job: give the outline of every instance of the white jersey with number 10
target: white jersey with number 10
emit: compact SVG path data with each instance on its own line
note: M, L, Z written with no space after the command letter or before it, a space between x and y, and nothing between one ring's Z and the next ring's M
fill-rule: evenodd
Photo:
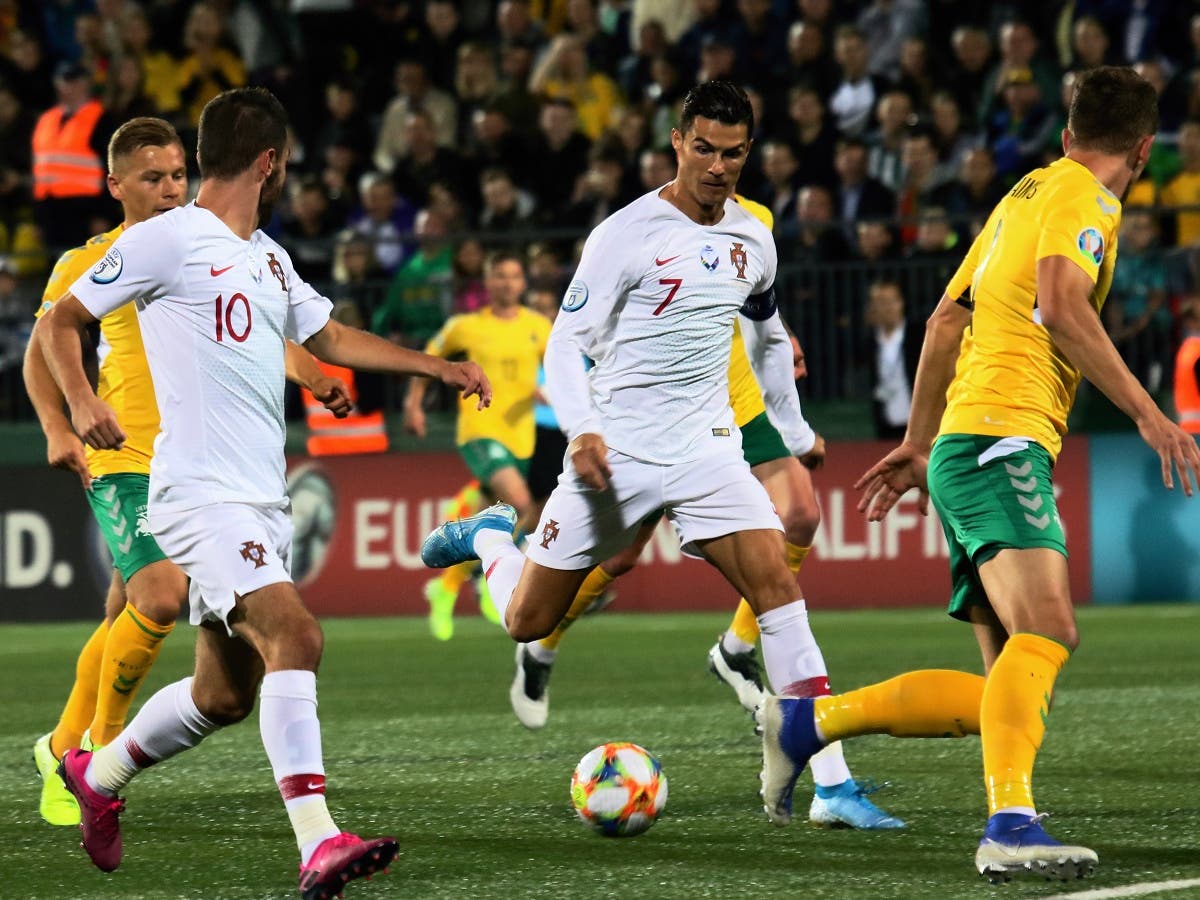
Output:
M129 301L135 301L161 418L161 428L151 465L150 509L172 513L224 501L285 505L283 392L285 337L302 343L326 325L332 304L297 276L287 253L260 230L244 241L207 209L190 204L128 228L91 273L82 277L69 289L97 319Z

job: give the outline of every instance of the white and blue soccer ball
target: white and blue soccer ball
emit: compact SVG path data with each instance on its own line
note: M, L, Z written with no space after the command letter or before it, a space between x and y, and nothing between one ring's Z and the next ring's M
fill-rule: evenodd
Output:
M668 796L668 783L659 761L641 746L627 742L609 742L592 749L577 764L571 780L571 798L574 809L583 822L598 833L610 837L625 837L640 834L650 828L663 810Z

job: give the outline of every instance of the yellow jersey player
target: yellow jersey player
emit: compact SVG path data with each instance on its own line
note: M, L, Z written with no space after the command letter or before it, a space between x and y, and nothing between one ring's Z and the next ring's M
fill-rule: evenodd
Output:
M49 824L72 825L80 823L78 805L54 770L64 751L78 746L104 746L120 731L142 681L156 659L163 639L171 632L187 594L186 578L161 552L146 521L149 466L160 419L135 309L131 304L103 318L100 327L99 395L117 411L128 435L122 449L99 450L83 446L63 412L63 399L44 361L36 330L27 349L24 372L27 389L46 438L49 464L77 472L115 565L106 600L106 617L86 643L78 658L74 685L54 731L38 739L33 756L43 780L40 813ZM77 279L95 267L110 252L113 242L128 227L181 205L187 197L187 177L182 143L172 127L161 119L140 116L124 124L114 134L108 147L108 187L125 212L122 224L63 254L52 271L37 316L49 310ZM328 395L329 383L319 384L314 362L305 372L324 397ZM294 346L288 351L309 358L303 350Z
M810 550L821 517L809 471L824 462L824 440L804 423L781 409L776 420L793 426L785 437L767 414L767 405L751 364L740 322L735 321L728 372L730 402L742 440L742 453L754 476L763 484L784 526L788 568L797 574ZM539 641L517 645L514 678L510 688L510 702L519 722L532 729L544 727L548 717L548 682L562 637L578 618L596 606L615 579L634 568L661 517L656 514L642 526L630 547L590 571L569 610L552 633ZM812 762L815 790L809 814L813 824L875 830L903 828L905 822L878 809L851 775L838 744L823 750ZM708 652L708 668L731 687L746 710L752 711L763 701L763 678L754 649L760 633L755 613L743 597L728 628ZM799 696L819 696L830 693L829 679L819 648L808 631L811 652L804 656L807 668L798 674L791 691ZM773 216L767 207L735 194L736 201L769 229L773 228ZM789 382L768 396L795 389ZM794 379L785 371L783 381Z
M478 311L452 317L430 341L425 352L444 358L465 356L491 374L494 394L490 408L480 411L473 402L461 401L458 415L456 443L468 470L493 502L500 499L518 510L518 530L531 528L536 511L526 479L535 441L534 411L539 370L552 324L546 317L521 305L526 286L523 260L512 252L496 251L486 259L484 272L488 306ZM453 636L453 612L459 590L478 566L472 562L452 567L426 584L425 594L430 606L430 628L436 639L447 640ZM422 405L428 381L414 377L410 382L404 408L405 429L421 438L426 434L426 419ZM481 609L498 623L486 595L481 590Z
M979 873L999 881L1021 872L1065 878L1088 875L1099 862L1088 847L1062 844L1044 831L1031 794L1032 773L1058 675L1079 641L1069 589L1065 538L1055 503L1051 473L1081 374L1135 421L1143 438L1161 458L1164 484L1172 488L1174 467L1190 497L1193 477L1200 481L1200 453L1193 439L1169 420L1126 367L1103 329L1099 315L1114 269L1122 199L1146 165L1158 120L1156 91L1129 68L1098 67L1080 75L1063 134L1064 159L1026 174L998 205L949 284L927 327L905 441L860 478L861 508L877 521L913 486L920 490L922 511L932 496L949 541L952 581L951 616L973 623L986 675L940 670L911 672L854 692L810 701L768 698L761 713L764 746L763 793L768 815L780 825L789 818L791 787L811 752L827 742L865 733L936 737L980 733L989 818L974 859Z

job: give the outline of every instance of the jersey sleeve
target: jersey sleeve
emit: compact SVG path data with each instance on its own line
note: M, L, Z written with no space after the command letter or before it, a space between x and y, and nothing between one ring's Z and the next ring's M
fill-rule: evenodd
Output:
M1093 282L1098 279L1101 265L1106 254L1115 251L1116 214L1120 208L1117 199L1109 195L1100 195L1097 190L1084 192L1077 189L1060 189L1059 194L1047 207L1047 214L1042 224L1035 257L1037 261L1050 256L1063 256L1074 262L1085 271ZM1102 207L1106 203L1111 203L1107 211Z
M164 295L177 278L186 256L186 242L175 224L163 217L157 217L127 228L109 248L100 261L71 285L69 290L97 320L132 300L154 300Z
M443 358L448 358L464 352L462 337L463 327L463 316L452 316L428 342L425 349L425 353Z
M299 276L296 271L288 254L280 248L281 263L284 267L289 303L287 319L285 325L285 336L301 345L326 326L329 320L332 309L332 302Z
M65 252L57 261L48 279L43 294L42 301L34 317L39 318L52 307L54 303L64 295L78 276L76 271L78 267L76 263L83 248L75 248Z
M994 224L990 216L986 223L972 243L967 254L945 288L945 295L951 299L956 301L961 299L967 291L971 284L981 255L981 249L985 240L991 240L994 234Z

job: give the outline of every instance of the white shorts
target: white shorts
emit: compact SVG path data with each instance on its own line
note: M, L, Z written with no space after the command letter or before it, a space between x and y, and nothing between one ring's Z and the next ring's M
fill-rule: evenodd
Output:
M289 509L242 503L219 503L177 513L156 513L151 507L149 519L154 536L163 552L189 576L190 622L195 626L207 621L221 621L232 635L227 619L238 597L272 584L291 581L290 560L293 528Z
M753 475L738 446L734 452L723 452L689 462L667 465L649 463L610 449L606 458L613 473L607 490L598 493L582 483L568 457L564 470L543 511L537 530L529 535L525 556L544 567L562 570L588 569L629 546L641 523L662 509L674 526L686 555L701 558L695 543L741 531L767 528L783 531L783 526L765 489Z

